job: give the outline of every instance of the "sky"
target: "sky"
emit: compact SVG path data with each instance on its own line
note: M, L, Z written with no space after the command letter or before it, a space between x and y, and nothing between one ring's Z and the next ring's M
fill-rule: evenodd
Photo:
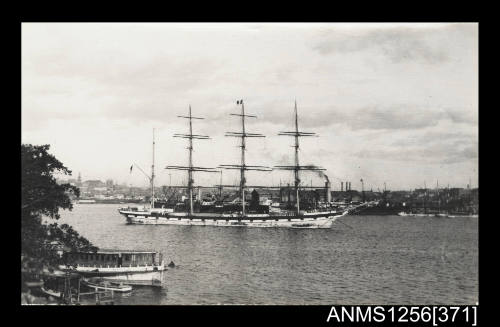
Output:
M247 165L293 165L293 137L277 136L279 131L290 131L294 129L293 102L297 101L300 131L317 133L318 137L305 137L300 139L300 165L313 164L325 168L335 190L340 188L340 181L351 181L353 189L361 189L361 178L366 189L383 189L384 183L391 190L441 186L466 187L470 180L473 187L478 186L478 25L474 23L441 24L357 23L37 23L22 23L22 143L51 145L50 151L73 172L74 179L80 172L83 179L111 179L120 184L148 186L148 179L137 169L129 170L134 163L150 174L152 160L152 136L154 127L156 144L155 157L156 185L181 185L186 183L187 173L163 169L168 165L186 165L188 161L187 140L171 137L176 133L188 133L188 121L177 116L187 114L190 104L194 115L206 119L193 121L193 133L211 136L210 140L195 140L193 158L195 166L216 167L220 164L239 164L240 158L239 139L223 136L228 131L241 131L241 121L229 114L240 112L236 100L244 99L246 113L259 116L246 121L247 132L265 134L265 138L247 139ZM247 185L275 185L294 182L292 173L281 171L247 173ZM220 174L195 173L195 184L209 186L219 183ZM301 177L303 184L324 185L324 178L312 172L304 172ZM224 170L223 184L239 184L238 171Z

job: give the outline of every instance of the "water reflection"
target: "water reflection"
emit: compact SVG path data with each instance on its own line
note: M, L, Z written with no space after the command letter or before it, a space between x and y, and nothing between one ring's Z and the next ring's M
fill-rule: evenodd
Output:
M463 218L452 219L426 218L409 218L393 216L350 216L343 218L351 228L335 222L331 229L311 230L270 228L128 225L116 211L118 206L95 204L91 205L76 205L73 212L63 212L61 223L68 223L100 247L137 249L152 248L163 252L166 264L173 260L177 267L168 269L163 276L166 288L136 287L130 295L120 295L120 304L216 304L220 303L285 304L386 304L401 303L416 304L429 303L474 304L477 300L478 287L477 270L478 247L477 242L477 219Z

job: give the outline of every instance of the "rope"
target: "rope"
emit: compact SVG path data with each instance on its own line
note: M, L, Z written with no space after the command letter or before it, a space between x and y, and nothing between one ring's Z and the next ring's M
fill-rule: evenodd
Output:
M352 229L355 229L353 227L343 222L339 219L335 220L337 221L348 227Z

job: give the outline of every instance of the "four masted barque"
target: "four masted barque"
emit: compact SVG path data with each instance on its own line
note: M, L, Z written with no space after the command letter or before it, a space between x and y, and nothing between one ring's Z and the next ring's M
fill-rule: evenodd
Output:
M237 205L220 203L217 212L195 212L193 202L193 172L205 172L214 173L221 172L213 168L194 166L192 158L193 140L210 139L204 135L193 134L192 123L193 119L204 119L192 116L191 107L189 107L189 116L177 116L189 120L189 134L175 134L174 137L185 138L189 140L189 166L167 166L166 169L188 171L188 201L187 210L178 211L171 207L155 208L154 189L154 133L153 137L153 162L150 180L152 191L151 208L139 208L125 207L119 209L119 213L126 217L127 223L132 224L156 224L179 225L268 227L309 228L330 228L332 224L337 218L347 214L349 209L344 207L336 207L332 205L330 198L329 181L326 189L327 193L325 204L318 208L310 208L302 209L300 205L300 194L299 189L308 187L301 185L300 171L324 171L325 169L310 165L299 165L299 138L316 136L316 133L299 131L297 107L296 101L294 110L295 118L295 126L294 131L281 132L277 135L294 137L295 159L294 165L284 166L275 166L273 169L294 171L294 193L295 203L293 207L283 208L271 205L265 210L251 210L245 200L245 193L249 187L246 184L245 171L272 171L273 168L263 166L247 165L245 155L247 138L261 138L265 135L246 132L245 119L258 117L245 113L244 101L240 100L236 102L241 108L241 113L235 113L229 114L241 118L241 132L227 132L225 136L241 138L241 164L229 164L219 165L218 169L232 169L240 171L239 200ZM272 206L272 210L268 209Z

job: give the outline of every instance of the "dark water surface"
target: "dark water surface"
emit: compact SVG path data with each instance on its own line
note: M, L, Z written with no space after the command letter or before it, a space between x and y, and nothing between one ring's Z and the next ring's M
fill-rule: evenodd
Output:
M164 288L135 287L131 294L114 296L117 304L328 304L475 304L478 300L478 218L440 218L385 216L346 216L335 222L331 229L306 229L149 225L125 225L125 218L117 212L118 204L75 204L73 211L63 211L59 223L68 223L98 247L128 249L154 249L162 252L166 263L174 261L177 267L166 271L164 275Z

